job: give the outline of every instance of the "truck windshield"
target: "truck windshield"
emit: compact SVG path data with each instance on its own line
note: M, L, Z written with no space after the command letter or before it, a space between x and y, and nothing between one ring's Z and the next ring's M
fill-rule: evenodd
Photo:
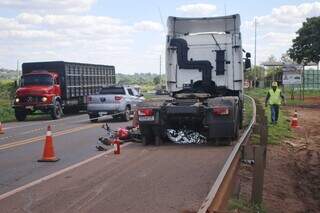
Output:
M22 86L35 85L45 85L49 86L53 85L53 78L49 75L26 75L28 76L23 76L21 80L21 84Z
M106 88L103 88L100 90L100 94L111 95L125 95L125 91L123 87L110 87Z

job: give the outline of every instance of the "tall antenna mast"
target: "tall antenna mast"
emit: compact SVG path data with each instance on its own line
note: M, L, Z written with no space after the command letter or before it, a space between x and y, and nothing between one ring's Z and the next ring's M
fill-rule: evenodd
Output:
M160 86L161 88L159 89L162 89L162 80L161 73L162 75L161 70L161 62L162 64L161 59L161 54L160 56L160 61L159 65L160 79L159 77L160 82Z
M163 25L163 29L165 32L165 27L166 27L164 22L160 7L158 7L158 11L162 25ZM159 89L162 89L162 78L161 73L162 75L161 70L161 62L162 64L161 56L161 52L160 54L160 66L159 67L160 71L159 69L160 73L160 86L161 88Z

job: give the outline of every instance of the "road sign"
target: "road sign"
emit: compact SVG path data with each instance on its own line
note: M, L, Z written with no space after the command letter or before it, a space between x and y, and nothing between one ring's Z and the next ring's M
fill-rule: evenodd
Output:
M282 83L285 85L298 85L302 84L302 78L301 74L289 73L285 73L284 71L283 76Z
M298 85L302 84L302 76L301 74L303 70L303 66L302 65L292 64L285 64L282 68L283 73L282 82L285 85Z

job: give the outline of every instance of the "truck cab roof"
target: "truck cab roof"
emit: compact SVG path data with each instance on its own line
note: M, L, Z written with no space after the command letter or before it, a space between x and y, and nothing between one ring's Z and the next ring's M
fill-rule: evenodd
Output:
M37 70L33 71L29 73L24 74L25 76L32 75L49 75L53 77L57 76L57 73L49 72L46 70Z

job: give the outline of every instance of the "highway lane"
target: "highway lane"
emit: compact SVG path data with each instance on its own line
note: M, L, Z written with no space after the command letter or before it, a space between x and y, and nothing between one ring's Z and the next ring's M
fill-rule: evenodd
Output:
M111 153L103 156L79 167L38 184L0 200L0 204L5 212L121 212L169 212L196 211L200 206L214 182L233 146L221 147L215 147L204 145L165 145L160 147L150 146L145 147L140 144L131 144L122 149L121 155L116 156Z
M5 124L4 123L5 127L4 129L5 133L6 134L0 135L0 145L5 143L9 143L13 141L21 140L39 135L44 134L48 125L50 125L53 127L53 131L57 131L62 129L66 127L71 124L75 125L80 122L87 121L89 116L85 115L74 115L72 116L65 117L59 120L48 120L44 119L47 117L40 118L39 120L35 121L35 120L23 122L12 122Z
M8 191L71 165L95 155L98 153L95 148L96 141L99 137L104 135L105 131L101 127L104 122L100 122L96 124L92 124L88 119L87 115L77 115L54 121L42 120L38 121L11 123L8 125L4 135L1 135L0 142L0 194ZM46 130L48 124L52 125L55 150L57 155L61 160L55 163L40 163L36 161L41 158L44 142ZM115 129L129 125L127 122L111 122L110 126Z

